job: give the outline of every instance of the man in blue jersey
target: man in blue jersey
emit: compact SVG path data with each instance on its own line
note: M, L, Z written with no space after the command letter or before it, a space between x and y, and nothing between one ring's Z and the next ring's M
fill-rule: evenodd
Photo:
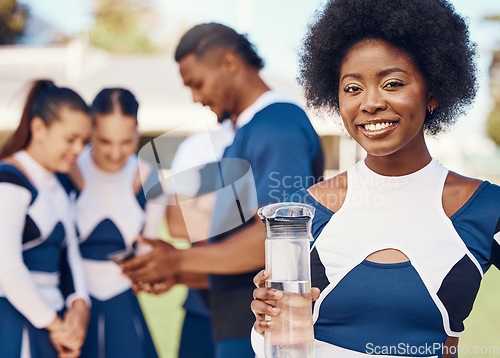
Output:
M208 189L217 192L209 244L185 250L177 250L164 242L144 240L154 248L151 252L141 257L130 260L124 265L124 272L135 282L152 282L185 272L209 274L211 310L217 358L254 357L250 342L250 334L254 318L250 308L254 286L252 278L264 265L264 227L254 214L257 207L280 201L301 187L308 187L317 181L323 174L323 155L319 139L303 109L286 96L272 91L258 74L264 64L247 37L226 26L214 22L194 26L181 39L175 54L184 84L192 90L193 101L209 107L219 118L231 118L236 131L233 143L226 149L222 160L207 172L219 179Z

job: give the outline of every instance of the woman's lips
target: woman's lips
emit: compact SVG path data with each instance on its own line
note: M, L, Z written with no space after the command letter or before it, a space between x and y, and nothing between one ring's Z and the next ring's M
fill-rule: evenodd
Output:
M386 136L392 132L398 126L399 122L397 121L378 121L376 122L370 122L362 124L357 126L362 133L366 136L370 138L381 138Z

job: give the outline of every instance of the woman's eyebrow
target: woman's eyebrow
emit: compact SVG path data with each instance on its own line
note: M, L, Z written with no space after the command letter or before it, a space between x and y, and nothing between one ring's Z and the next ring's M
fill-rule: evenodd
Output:
M396 67L397 68L391 68L384 70L380 72L376 75L378 78L383 77L389 74L396 72L406 73L408 72L404 70ZM342 82L345 78L346 78L350 77L359 79L363 77L360 74L356 73L348 73L344 75L343 75L341 79Z
M378 73L377 72L377 77L383 77L389 74L396 72L406 73L408 72L400 68L389 68L391 69L384 70Z

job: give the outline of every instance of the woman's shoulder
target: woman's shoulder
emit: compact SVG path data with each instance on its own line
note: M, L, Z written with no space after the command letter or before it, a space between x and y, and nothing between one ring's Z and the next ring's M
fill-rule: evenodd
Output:
M30 181L21 163L13 157L8 157L0 160L0 182L9 182L16 183L19 181L26 185L28 184L31 185Z
M343 172L329 179L320 182L310 187L307 191L312 197L317 202L330 211L335 213L339 211L344 202L347 192L347 172Z
M34 200L37 194L37 190L31 182L23 167L20 162L13 157L8 157L0 160L0 183L6 183L15 185L26 189L30 191L32 195L32 201Z
M485 182L481 180L464 176L450 171L447 176L443 190L442 200L443 208L449 218L453 215L468 202Z

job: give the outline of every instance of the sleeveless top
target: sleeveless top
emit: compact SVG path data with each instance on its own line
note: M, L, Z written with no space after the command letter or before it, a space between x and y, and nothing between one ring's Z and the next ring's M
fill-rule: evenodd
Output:
M500 187L484 181L468 201L449 219L442 206L442 194L448 170L433 159L427 166L412 174L396 177L383 176L371 171L362 160L347 171L347 195L341 208L335 214L319 203L304 189L293 194L286 200L311 204L317 208L312 225L311 270L313 287L320 287L321 296L314 304L313 314L317 357L326 357L337 354L343 357L363 357L373 354L386 357L401 356L440 357L447 337L459 337L464 328L463 321L470 313L483 275L492 264L500 268ZM367 261L366 256L383 249L397 249L409 258L407 262L384 264ZM322 202L336 199L323 197Z

